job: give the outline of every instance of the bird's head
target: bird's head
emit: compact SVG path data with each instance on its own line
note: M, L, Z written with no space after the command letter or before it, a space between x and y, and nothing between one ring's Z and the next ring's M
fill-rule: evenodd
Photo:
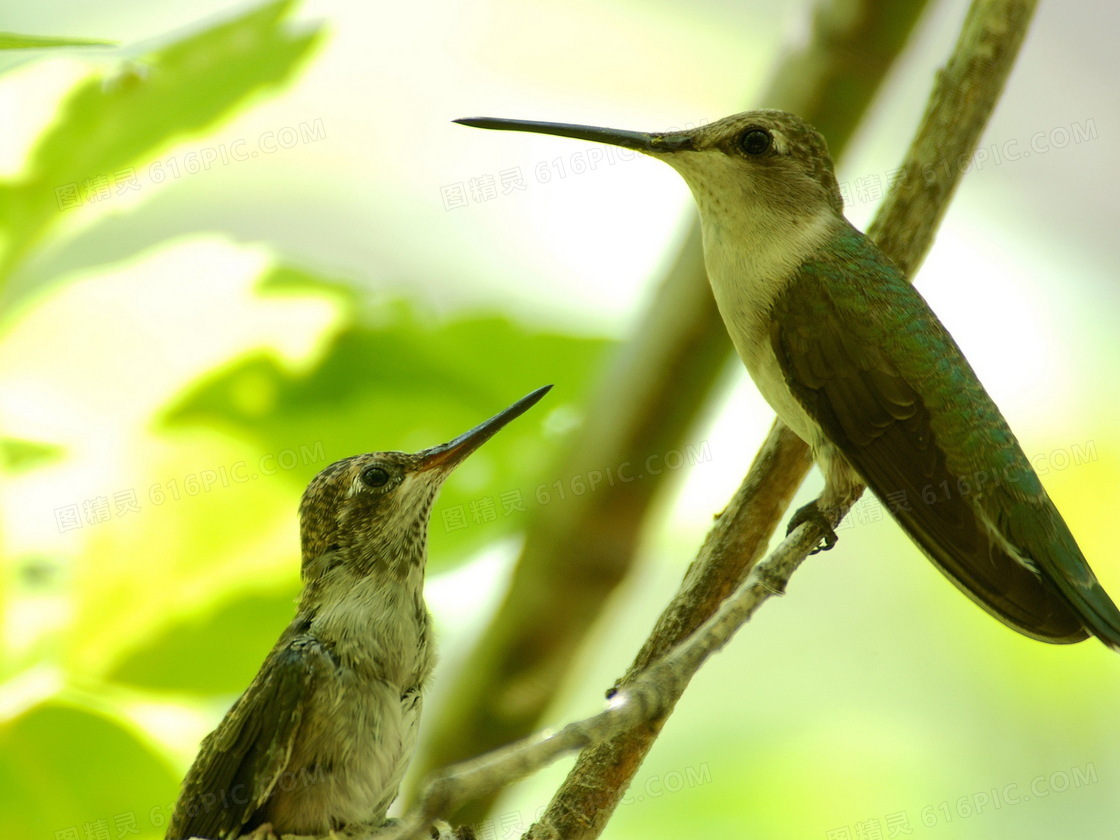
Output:
M342 565L350 575L390 574L403 577L425 560L428 516L440 486L454 468L505 425L539 401L551 386L536 390L493 417L447 443L414 454L391 451L357 455L333 463L316 476L305 491L300 506L302 558L302 577L305 584L312 584Z
M768 213L792 220L823 212L841 213L843 204L827 146L821 134L794 114L776 110L756 110L733 115L691 130L673 132L651 133L570 124L490 118L465 118L454 122L476 127L540 133L599 142L635 150L668 163L685 179L694 194L705 222L721 223L739 213Z

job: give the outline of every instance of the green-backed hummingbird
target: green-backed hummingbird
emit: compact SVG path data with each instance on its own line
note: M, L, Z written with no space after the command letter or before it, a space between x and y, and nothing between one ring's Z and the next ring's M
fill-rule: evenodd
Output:
M322 836L350 825L377 826L383 822L414 751L424 689L436 660L423 593L429 513L439 488L451 471L502 427L537 403L552 386L539 389L454 440L418 453L378 452L346 458L325 468L307 487L300 505L302 591L295 616L249 686L207 738L186 777L166 835L167 840L229 840L251 832L256 837L286 834Z
M1028 636L1051 643L1076 643L1091 634L1120 650L1120 613L1100 584L1000 412L956 344L921 295L876 244L847 222L833 164L822 136L802 119L783 111L761 110L737 114L685 132L647 133L568 124L488 118L456 120L480 128L535 132L600 142L633 149L668 163L685 179L700 210L706 268L718 307L735 347L759 389L786 425L809 445L826 481L822 496L796 513L791 527L807 518L825 519L847 509L866 483L928 557L968 596L1003 623Z

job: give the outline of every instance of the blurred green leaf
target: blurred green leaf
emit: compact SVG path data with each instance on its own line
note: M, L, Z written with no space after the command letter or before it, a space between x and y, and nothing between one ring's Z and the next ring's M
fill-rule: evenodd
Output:
M77 837L122 836L159 837L166 826L168 801L176 792L178 779L149 746L114 718L49 700L0 725L0 837L52 840L69 828ZM141 834L122 833L122 825L135 825Z
M16 472L31 469L58 459L64 452L63 448L54 445L19 439L7 438L0 437L0 461L9 471Z
M178 40L125 66L115 77L98 76L77 86L32 154L24 180L0 185L0 225L7 235L0 246L0 284L4 283L13 269L68 207L81 203L82 190L94 179L111 186L115 177L146 160L171 143L205 130L228 116L251 94L287 81L318 40L322 30L294 31L286 22L294 0L283 0L263 6L239 17Z
M7 32L0 32L0 50L29 49L80 46L113 46L116 42L97 39L28 35Z
M435 567L526 524L526 512L537 504L535 492L556 444L542 433L543 418L561 406L581 404L612 341L533 331L503 316L474 315L443 322L421 315L406 302L397 300L366 308L338 333L318 364L308 371L289 371L273 356L258 354L216 372L169 410L164 419L169 426L193 424L222 428L255 444L264 455L323 449L328 463L357 453L388 449L414 451L449 440L543 384L557 384L541 405L503 431L459 468L445 487L432 517L430 539ZM285 267L266 280L263 289L305 288L316 283L315 277ZM304 460L286 473L301 489L324 464Z
M364 307L349 284L281 265L263 277L257 292L265 296L321 294L342 300L343 323L318 358L294 371L276 357L257 351L214 371L164 412L158 445L142 456L150 471L135 482L141 510L128 522L98 530L82 573L71 664L80 672L147 689L229 694L241 690L293 614L299 567L297 501L310 478L333 460L374 449L418 450L452 438L544 383L557 383L542 405L510 425L458 469L441 494L430 527L432 567L439 569L525 525L538 500L535 488L552 480L543 470L552 462L557 440L545 418L565 404L581 405L610 341L533 331L505 317L474 315L443 322L420 314L413 306L395 299ZM155 544L157 562L143 562ZM122 606L107 617L104 603Z
M295 591L283 594L270 595L253 595L230 602L204 618L196 617L165 627L159 635L146 641L144 646L133 651L108 677L112 680L147 689L204 694L239 694L248 685L259 666L295 613Z
M104 679L137 650L165 635L170 627L185 626L250 593L293 599L298 591L299 547L295 513L298 494L273 460L265 472L259 472L259 462L250 445L204 430L186 430L172 440L155 440L143 449L142 468L128 488L134 491L138 509L124 517L89 528L85 553L73 568L74 610L67 631L64 666L74 674ZM202 642L188 662L201 659L209 669L215 650ZM270 624L268 634L273 642L280 628Z

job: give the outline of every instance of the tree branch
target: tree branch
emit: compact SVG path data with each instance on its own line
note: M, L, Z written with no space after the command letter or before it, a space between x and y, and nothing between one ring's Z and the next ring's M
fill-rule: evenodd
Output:
M934 87L925 113L905 158L898 179L866 233L911 277L917 271L1003 90L1033 16L1038 0L974 0L964 21L958 42L946 66L936 74Z
M914 267L928 248L937 225L961 176L963 167L954 164L972 153L1003 88L1034 11L1036 0L973 0L949 63L940 73L926 113L902 167L904 173L871 228L881 246L904 267ZM742 507L770 487L788 505L789 475L804 473L799 466L770 480L764 476L782 456L797 448L788 429L775 427L739 491L720 518L687 575L681 590L668 606L633 666L619 684L623 689L639 678L651 658L680 644L690 631L711 615L710 605L730 583L721 576L738 566L734 585L743 580L780 516L777 503L758 515ZM532 826L526 836L535 840L558 838L585 840L599 836L665 721L670 709L608 742L584 751L549 805L540 822ZM732 521L741 519L751 524L749 530L739 530ZM927 188L917 188L917 173L922 173ZM784 589L786 576L775 579L775 588ZM720 570L707 568L720 562Z
M424 840L433 821L466 802L497 790L509 782L527 776L563 756L655 722L666 719L693 676L710 655L723 647L768 598L784 593L785 582L825 534L817 523L806 523L789 536L764 561L756 564L738 590L694 633L664 656L631 677L612 697L607 709L594 716L570 723L557 732L541 734L449 768L429 780L415 809L394 829L370 835L385 840Z

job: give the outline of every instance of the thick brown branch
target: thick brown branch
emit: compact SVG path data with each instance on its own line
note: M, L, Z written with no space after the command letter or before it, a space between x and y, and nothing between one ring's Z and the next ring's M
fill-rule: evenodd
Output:
M941 74L921 127L904 164L904 173L922 173L942 163L948 153L954 161L971 153L998 98L1022 40L1035 5L1034 0L974 0L950 62ZM653 634L620 684L623 688L638 677L650 658L681 643L691 629L708 618L718 593L745 578L781 512L765 526L766 514L754 517L741 506L752 499L751 488L763 487L788 503L790 474L799 478L804 469L764 478L778 454L797 447L787 429L772 432L744 483L707 540L677 596L666 609ZM557 838L585 840L598 837L667 717L667 713L608 742L583 752L541 819L526 835L534 840ZM881 245L904 266L915 266L925 252L961 173L960 167L945 167L945 177L932 177L928 196L904 198L891 195L872 229ZM732 569L725 563L718 572L707 568L730 557L742 562L732 585L721 577ZM739 531L733 522L741 517L750 522L753 530ZM912 194L916 188L912 177L900 183ZM938 134L952 126L947 136ZM783 578L774 585L784 588Z
M934 88L917 132L905 158L895 188L891 190L867 233L912 278L930 245L1006 83L1036 7L1038 0L974 0L963 24L957 44L945 67L936 74Z

